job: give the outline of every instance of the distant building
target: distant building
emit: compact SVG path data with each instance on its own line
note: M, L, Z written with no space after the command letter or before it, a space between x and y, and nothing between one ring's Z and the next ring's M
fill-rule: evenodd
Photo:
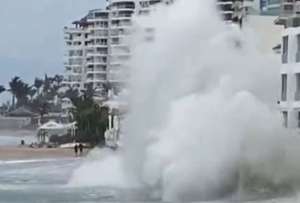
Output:
M217 4L223 17L225 22L228 23L236 23L240 25L242 25L244 17L245 17L248 7L246 6L249 1L250 0L217 0Z
M300 129L300 1L296 0L282 0L281 5L281 11L279 16L276 21L277 25L281 25L285 28L282 34L282 40L281 53L282 57L281 78L281 90L280 101L279 101L285 127L292 129Z
M260 7L261 15L270 15L272 16L279 15L280 11L280 1L282 0L260 0Z

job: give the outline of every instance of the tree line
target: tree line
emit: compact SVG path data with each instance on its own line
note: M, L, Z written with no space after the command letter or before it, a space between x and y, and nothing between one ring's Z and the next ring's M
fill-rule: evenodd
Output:
M41 115L46 114L50 110L51 106L48 101L53 101L56 97L60 97L65 96L58 92L62 84L63 80L63 76L59 75L55 75L52 77L45 74L44 78L35 78L32 84L26 83L23 79L18 76L13 77L8 83L7 87L3 85L0 85L0 93L9 92L12 96L11 103L7 106L7 110L10 111L20 107L26 107L33 111L33 112L38 113Z
M55 98L61 99L64 98L69 98L74 106L71 111L71 115L70 122L76 122L77 128L75 140L79 142L87 142L93 145L104 144L104 133L108 126L108 119L109 109L98 104L94 101L95 90L91 84L87 86L85 90L80 91L76 89L69 88L63 91L60 91L64 77L60 75L51 76L45 75L44 78L35 78L32 84L24 82L24 80L17 76L12 78L9 82L7 87L0 85L0 93L7 92L12 94L11 103L8 108L11 111L20 107L27 107L33 112L39 114L42 119L45 114L54 110L62 110L57 106L49 101L55 101ZM108 92L112 87L111 83L108 83L103 85L103 90L105 96Z

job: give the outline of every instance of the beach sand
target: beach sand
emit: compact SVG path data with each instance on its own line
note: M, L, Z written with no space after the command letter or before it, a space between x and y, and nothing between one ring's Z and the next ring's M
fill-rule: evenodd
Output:
M53 148L40 148L34 149L36 148L20 147L0 147L0 160L16 160L37 159L58 158L66 158L75 157L74 150L70 148L71 149ZM85 149L83 155L81 156L85 156L88 152L88 149Z

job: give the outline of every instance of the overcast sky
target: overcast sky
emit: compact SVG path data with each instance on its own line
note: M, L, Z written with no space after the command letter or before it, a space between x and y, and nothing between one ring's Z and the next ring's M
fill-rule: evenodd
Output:
M63 73L63 56L64 52L63 31L63 27L70 24L74 20L79 19L85 15L90 9L101 8L105 5L105 0L0 0L0 74L0 84L6 85L10 78L17 75L27 81L31 80L36 76L41 76L47 73L51 74L58 73Z

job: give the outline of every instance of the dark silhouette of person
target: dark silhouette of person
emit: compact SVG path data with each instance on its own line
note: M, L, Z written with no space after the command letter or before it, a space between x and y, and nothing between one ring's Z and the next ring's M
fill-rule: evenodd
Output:
M75 144L74 149L75 156L79 155L78 154L78 146L79 145Z
M80 142L79 147L80 155L84 154L83 153L83 146Z

